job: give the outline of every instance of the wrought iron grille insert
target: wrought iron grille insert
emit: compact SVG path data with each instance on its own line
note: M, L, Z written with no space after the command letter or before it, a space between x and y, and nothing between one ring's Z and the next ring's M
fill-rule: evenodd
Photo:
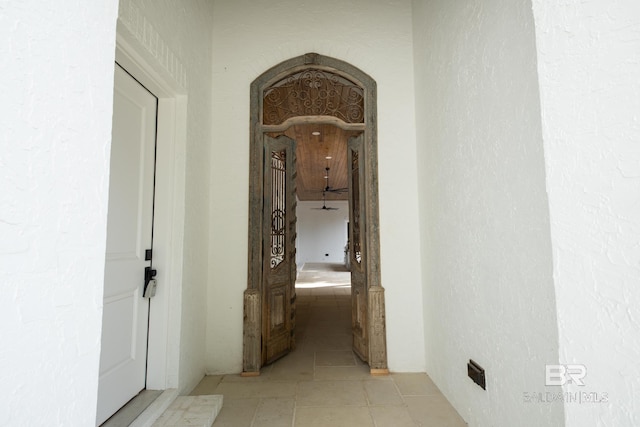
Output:
M353 82L339 75L326 70L314 69L309 69L290 75L275 83L263 92L263 124L268 125L277 125L293 117L313 115L320 115L337 117L347 123L364 123L364 92L362 88Z
M286 244L286 151L273 151L271 154L271 224L270 265L273 270L284 261Z
M362 258L361 232L360 219L361 219L360 212L360 186L359 179L360 181L359 160L359 152L355 150L352 150L352 192L353 216L353 250L355 261L360 265Z

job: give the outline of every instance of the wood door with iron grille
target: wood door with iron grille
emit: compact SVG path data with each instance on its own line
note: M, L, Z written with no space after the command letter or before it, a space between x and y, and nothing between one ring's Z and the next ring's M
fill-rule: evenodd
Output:
M368 301L368 294L366 273L365 234L365 203L363 186L365 182L363 155L363 134L350 138L348 145L348 170L349 192L349 215L350 225L349 229L351 280L352 324L353 350L363 361L368 362L369 356L368 315L367 305Z
M264 135L265 160L264 169L263 200L263 237L262 326L262 364L270 363L290 352L295 346L294 336L295 320L295 279L296 269L295 260L296 218L295 214L296 200L295 177L295 141L283 135L276 138Z

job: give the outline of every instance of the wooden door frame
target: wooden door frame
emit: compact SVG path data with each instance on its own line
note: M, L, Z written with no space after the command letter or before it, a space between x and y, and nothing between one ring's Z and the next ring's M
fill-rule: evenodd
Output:
M365 233L366 278L369 295L367 308L369 336L369 363L372 375L387 373L386 327L385 316L384 289L381 284L377 152L377 92L375 80L359 69L343 61L315 53L308 53L283 62L267 70L252 82L250 93L250 160L248 246L248 283L244 295L243 351L243 376L259 375L262 362L261 352L262 326L262 301L263 229L262 225L263 195L264 133L282 131L296 123L331 123L344 129L361 130L364 136L364 159L365 179L364 192L366 228ZM308 68L326 70L345 77L362 88L364 92L364 123L348 124L334 117L320 116L301 116L290 119L280 125L263 125L262 118L264 91L279 80Z

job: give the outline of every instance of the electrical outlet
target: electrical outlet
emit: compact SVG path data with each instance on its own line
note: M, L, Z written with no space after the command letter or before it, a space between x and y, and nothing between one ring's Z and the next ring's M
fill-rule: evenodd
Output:
M468 371L468 376L477 384L484 390L486 390L486 381L485 372L483 368L474 361L470 359L467 365Z

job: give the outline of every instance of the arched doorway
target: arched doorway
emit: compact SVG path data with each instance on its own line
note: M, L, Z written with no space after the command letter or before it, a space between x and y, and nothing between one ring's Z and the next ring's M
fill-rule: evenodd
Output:
M332 125L344 131L349 137L345 155L348 180L350 213L350 247L352 287L352 318L353 350L369 365L372 374L387 374L386 331L384 293L380 278L377 160L377 128L376 83L370 76L348 63L314 53L309 53L276 65L257 78L251 85L248 284L244 296L243 350L243 375L258 375L262 366L286 354L295 347L294 331L295 327L295 209L296 141L285 134L290 127L307 124Z

